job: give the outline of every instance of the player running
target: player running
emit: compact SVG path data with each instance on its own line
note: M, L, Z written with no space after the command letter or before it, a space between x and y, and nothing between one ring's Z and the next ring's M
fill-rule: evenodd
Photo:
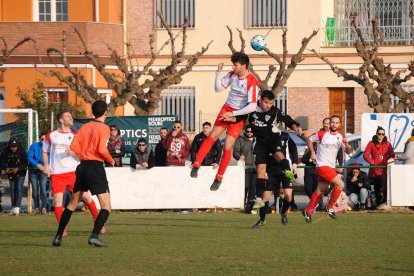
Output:
M335 168L338 151L344 149L347 154L350 154L352 150L348 143L348 142L343 133L338 131L339 127L341 126L340 119L337 115L331 116L330 126L328 130L321 130L308 137L308 147L311 152L311 160L316 160L316 172L319 178L318 182L318 186L316 190L312 195L311 199L306 209L302 211L302 213L307 223L312 223L312 218L311 216L318 202L320 196L329 186L331 182L334 185L329 202L327 206L327 212L331 218L336 219L337 217L333 208L344 187L344 183L338 174L336 173ZM316 155L312 145L313 141L318 143L317 151Z
M109 188L104 165L104 161L108 162L113 167L115 163L106 146L110 136L110 127L104 124L107 113L107 105L105 101L98 100L92 104L92 113L96 119L83 125L79 130L74 138L70 148L80 159L80 163L76 168L76 180L73 190L73 195L70 202L62 215L57 232L52 243L53 246L61 246L63 232L70 219L72 213L76 208L80 200L89 189L93 195L97 195L101 209L94 223L94 227L88 241L89 245L100 247L106 246L98 237L100 232L108 218L111 209Z
M259 89L259 84L255 77L248 71L249 65L249 59L247 55L236 51L231 57L233 71L229 72L224 78L219 77L224 65L219 63L216 74L215 85L215 91L219 93L230 86L232 86L226 101L218 115L213 127L211 134L206 138L199 150L195 161L192 166L191 177L196 178L198 175L198 171L205 157L208 153L215 142L225 130L227 135L225 139L222 156L219 166L218 171L213 183L210 188L211 192L219 189L226 169L232 157L232 146L242 130L244 126L244 119L234 123L230 120L236 116L247 114L256 110L257 104L257 97Z
M274 192L280 191L280 186L282 185L284 194L281 211L280 210L281 222L284 225L288 224L287 213L292 201L293 183L285 174L281 168L280 163L274 158L273 154L269 154L267 157L266 169L267 175L266 180L259 183L261 186L256 187L257 191L257 196L261 198L264 203L259 210L260 220L251 228L256 229L266 224L265 219L268 208L268 203L270 198ZM282 152L285 156L289 156L292 163L295 167L299 159L296 145L287 132L282 132L281 135Z
M61 216L64 210L63 205L63 196L67 187L72 193L76 177L75 170L79 162L79 160L75 153L70 150L70 146L76 134L70 129L73 125L73 118L69 110L62 110L57 115L57 120L60 124L60 128L54 131L48 133L43 141L43 146L42 146L44 165L45 163L44 172L48 177L51 177L51 183L52 193L54 196L54 206L56 219L60 224ZM85 193L82 198L82 199L88 207L94 220L96 220L98 213L95 203L89 193ZM64 237L68 235L66 229L63 234ZM103 228L102 234L105 232L105 228Z

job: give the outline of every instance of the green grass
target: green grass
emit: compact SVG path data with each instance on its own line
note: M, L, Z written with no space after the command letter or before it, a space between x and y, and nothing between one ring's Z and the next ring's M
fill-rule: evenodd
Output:
M340 215L337 221L331 219L324 213L314 214L314 224L307 225L299 213L289 214L289 224L285 226L280 225L280 216L269 214L266 226L257 230L249 229L257 220L256 216L233 212L228 213L191 213L187 215L176 213L112 213L107 224L107 232L101 239L108 244L108 248L92 248L86 244L92 225L91 216L87 213L75 213L69 225L69 237L63 239L63 247L55 248L50 245L57 226L54 215L41 216L23 215L16 217L0 216L0 275L14 275L18 274L43 275L47 274L64 275L134 275L141 274L164 275L201 275L210 274L253 275L283 273L300 275L333 274L381 274L414 274L413 254L414 250L414 218L412 214L368 213L355 213Z

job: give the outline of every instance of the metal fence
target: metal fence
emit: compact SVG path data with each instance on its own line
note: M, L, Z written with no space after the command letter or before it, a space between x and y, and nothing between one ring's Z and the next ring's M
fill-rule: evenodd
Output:
M373 42L373 35L371 23L372 18L378 20L383 38L383 45L402 45L413 44L414 24L413 16L414 6L414 0L335 0L334 15L335 13L334 41L326 41L326 45L335 46L352 46L357 37L356 33L352 30L349 17L353 12L358 14L356 19L357 27L361 30L365 40L368 42ZM328 35L329 30L326 31Z
M184 23L184 17L189 17L189 27L195 27L195 0L154 0L155 2L156 11L160 11L163 15L165 19L167 24L168 24L173 28L180 28ZM157 28L163 28L161 21L155 13L155 20Z

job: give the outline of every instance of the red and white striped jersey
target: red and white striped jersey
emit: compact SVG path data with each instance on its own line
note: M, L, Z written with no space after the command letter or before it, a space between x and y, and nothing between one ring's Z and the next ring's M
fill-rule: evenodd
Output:
M43 152L49 153L49 166L51 170L51 174L60 174L75 171L77 166L79 162L77 155L67 153L74 138L75 134L73 131L68 132L64 132L57 130L47 133L46 138L43 142Z
M231 90L225 103L231 107L235 109L242 109L250 103L256 103L258 95L259 89L259 84L257 80L250 72L243 78L239 78L239 76L232 71L225 75L221 80L216 80L216 83L220 82L222 89L217 89L216 86L216 91L225 89L231 85ZM215 78L221 78L218 73Z
M313 142L318 142L318 146L316 156L317 154L317 160L316 167L328 166L335 169L338 152L340 150L344 147L343 143L343 139L346 138L342 132L338 132L335 134L331 134L329 130L323 130L311 135L307 138Z

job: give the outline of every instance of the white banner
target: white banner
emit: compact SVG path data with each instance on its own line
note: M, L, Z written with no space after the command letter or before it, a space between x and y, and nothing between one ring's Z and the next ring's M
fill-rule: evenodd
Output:
M414 165L393 165L388 167L388 186L389 192L388 197L390 200L391 206L414 206L414 187L413 183L414 175Z
M244 182L245 173L243 168L236 166L229 166L226 171L224 178L219 190L213 192L209 190L217 171L212 169L212 167L201 167L199 171L198 178L190 178L190 167L155 167L148 170L135 170L129 167L115 168L105 168L110 188L112 209L176 209L199 208L243 208L245 180Z
M414 126L414 113L363 113L362 116L361 146L362 151L364 151L368 143L376 133L377 126L380 126L384 128L388 140L392 145L395 152L404 152L404 145L407 140L411 135L411 131Z

